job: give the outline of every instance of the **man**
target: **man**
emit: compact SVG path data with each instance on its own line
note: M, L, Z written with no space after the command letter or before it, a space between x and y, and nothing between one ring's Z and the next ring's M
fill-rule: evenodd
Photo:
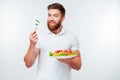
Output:
M32 31L29 38L30 40L30 44L27 52L24 58L25 64L28 68L32 66L34 63L37 57L38 57L38 64L37 68L38 73L37 76L37 80L71 80L71 69L79 70L81 67L81 58L79 50L79 42L76 36L71 33L63 28L62 23L64 21L65 15L65 10L63 6L61 4L57 3L54 3L48 6L48 16L47 25L48 27L45 32L44 32L39 35L39 39L38 41L38 36L35 29L33 32ZM55 51L56 50L72 50L76 52L77 52L78 55L72 58L56 59L52 57L50 57L48 53L51 51Z

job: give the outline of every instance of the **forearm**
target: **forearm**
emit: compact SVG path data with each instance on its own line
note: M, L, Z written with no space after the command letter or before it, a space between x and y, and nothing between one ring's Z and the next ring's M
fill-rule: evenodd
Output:
M59 61L67 64L72 68L78 70L81 68L82 63L80 54L77 50L78 55L76 57L65 59L58 59Z
M24 58L25 64L28 68L32 66L35 61L35 60L37 56L36 52L35 51L35 46L34 46L30 44L30 45L26 54Z
M77 60L73 59L67 64L70 66L70 67L76 70L79 70L81 67L81 62Z
M69 66L74 69L79 70L80 69L82 64L80 52L77 50L76 49L76 53L79 55L71 59L68 63Z

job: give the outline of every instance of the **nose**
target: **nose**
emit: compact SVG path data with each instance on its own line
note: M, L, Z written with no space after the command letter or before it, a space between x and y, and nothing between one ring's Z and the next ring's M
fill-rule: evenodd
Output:
M54 20L54 17L53 16L49 16L48 19L50 20Z

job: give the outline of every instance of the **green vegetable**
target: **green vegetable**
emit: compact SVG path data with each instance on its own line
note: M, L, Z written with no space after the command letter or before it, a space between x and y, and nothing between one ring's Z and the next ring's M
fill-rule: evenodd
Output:
M49 52L49 56L53 56L53 52Z
M40 22L37 18L36 21L37 23L41 23Z
M37 25L41 22L37 19L36 18L35 22L36 20L35 25Z

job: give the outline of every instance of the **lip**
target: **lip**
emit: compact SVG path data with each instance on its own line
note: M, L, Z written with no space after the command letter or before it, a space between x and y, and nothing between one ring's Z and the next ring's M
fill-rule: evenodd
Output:
M49 22L50 25L54 25L56 23L54 22Z
M48 23L56 23L52 21L50 22Z

